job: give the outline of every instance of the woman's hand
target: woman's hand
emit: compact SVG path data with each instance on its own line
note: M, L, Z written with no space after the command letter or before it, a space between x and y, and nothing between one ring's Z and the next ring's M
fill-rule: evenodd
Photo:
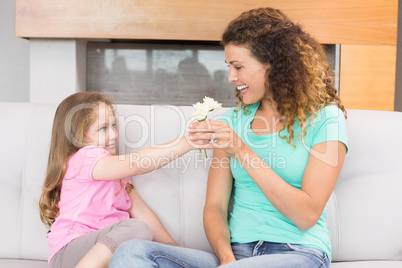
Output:
M189 139L195 144L195 148L200 149L221 149L225 151L229 156L233 157L238 154L244 149L245 145L238 135L231 129L227 123L218 121L213 121L207 120L205 121L192 123L186 130L187 133L189 133Z

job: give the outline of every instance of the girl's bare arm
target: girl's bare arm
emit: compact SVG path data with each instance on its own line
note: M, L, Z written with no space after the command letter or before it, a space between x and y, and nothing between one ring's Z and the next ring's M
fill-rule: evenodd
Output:
M184 136L165 144L148 147L131 154L110 156L104 157L98 161L93 170L92 175L93 179L98 180L112 180L121 179L151 172L158 169L181 156L188 152L194 148L187 139L186 136Z

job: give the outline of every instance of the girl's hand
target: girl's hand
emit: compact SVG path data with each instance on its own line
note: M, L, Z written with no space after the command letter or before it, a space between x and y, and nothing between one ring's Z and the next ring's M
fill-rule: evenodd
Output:
M207 120L205 121L192 123L186 130L187 133L189 133L189 139L195 144L195 148L200 149L221 149L223 150L232 157L237 153L239 153L244 149L245 145L238 135L231 129L227 123L218 121L213 121ZM201 142L203 144L198 144Z

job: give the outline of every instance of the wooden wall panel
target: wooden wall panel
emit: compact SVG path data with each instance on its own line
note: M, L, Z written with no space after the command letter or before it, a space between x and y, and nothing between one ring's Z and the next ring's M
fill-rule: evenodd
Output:
M347 109L382 110L394 111L395 82L396 58L396 46L381 46L359 45L341 45L340 89L340 96L343 103Z
M268 1L262 0L201 0L149 0L145 1L135 0L62 0L51 1L45 0L16 0L16 12L15 31L17 37L54 38L95 38L118 39L153 39L176 40L219 40L227 23L242 12L250 9L269 5L282 10L292 18L300 23L322 43L396 45L397 14L398 0L293 0L272 0Z

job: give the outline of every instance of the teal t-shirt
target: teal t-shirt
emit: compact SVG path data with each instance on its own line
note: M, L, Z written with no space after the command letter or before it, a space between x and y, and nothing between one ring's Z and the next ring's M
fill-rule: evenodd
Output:
M271 167L273 171L289 184L297 189L301 189L302 177L309 158L310 151L313 145L327 141L339 141L347 145L347 139L345 119L341 110L333 105L325 107L319 111L312 123L306 122L307 133L303 144L298 137L302 130L297 120L293 127L294 133L293 147L287 143L285 139L280 138L278 132L266 135L258 135L251 130L250 125L260 104L256 103L247 107L250 112L246 115L242 110L236 113L233 108L221 116L220 121L227 122L230 126L243 141ZM232 158L230 165L235 187L233 208L229 222L229 226L232 242L245 243L261 240L270 242L298 244L315 247L325 252L331 261L331 255L330 235L327 228L326 215L326 208L315 226L304 232L300 231L291 221L284 216L271 204L238 161ZM289 136L286 128L280 134L284 136Z

